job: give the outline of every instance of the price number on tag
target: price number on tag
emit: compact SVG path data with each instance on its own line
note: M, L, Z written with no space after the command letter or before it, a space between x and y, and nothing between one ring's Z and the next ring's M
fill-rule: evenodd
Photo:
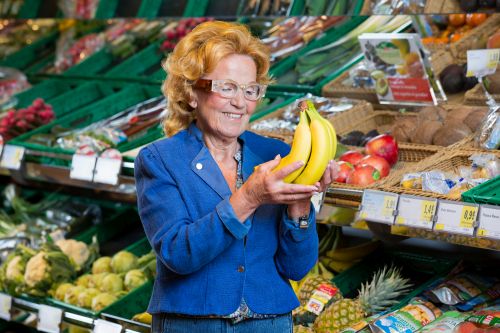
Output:
M12 298L10 295L5 295L7 294L0 293L0 318L4 320L9 321L11 320L11 316Z
M94 327L93 332L96 333L121 333L123 329L121 325L104 320L100 319L98 319L94 321Z
M373 190L365 190L363 195L360 214L360 218L372 221L383 223L393 224L395 219L394 213L397 206L398 196L390 194L386 192L379 191Z
M484 237L496 239L500 239L500 207L496 206L488 205L481 205L480 210L478 215L479 227L477 233L477 237Z
M427 201L422 201L421 210L421 219L425 221L432 221L433 217L435 213L436 203L433 201L429 201L425 200Z
M462 209L460 224L460 227L465 228L472 228L474 227L474 223L476 219L476 215L478 210L478 207L464 206Z
M500 49L485 49L483 50L467 50L467 71L466 76L469 77L475 76L478 77L483 77L495 73L500 57Z
M87 155L73 154L72 161L70 173L70 178L73 179L87 181L92 181L94 172L94 168L96 163L97 157L94 155Z
M388 218L393 216L393 213L396 207L396 197L392 196L384 196L384 198L382 214L384 217L388 217Z
M44 332L51 333L59 333L61 330L60 325L62 321L63 311L60 309L45 305L39 305L38 320L37 326L37 330Z

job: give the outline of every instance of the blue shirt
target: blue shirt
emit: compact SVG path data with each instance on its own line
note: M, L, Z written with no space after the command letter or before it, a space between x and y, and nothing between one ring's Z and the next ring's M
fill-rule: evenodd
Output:
M299 303L288 280L300 280L310 270L317 260L318 245L314 209L311 208L309 229L300 229L287 216L285 205L262 205L243 224L237 219L229 201L231 191L215 161L202 140L202 133L193 123L188 128L172 137L155 142L140 151L135 163L135 172L139 212L147 236L157 255L157 273L148 312L153 313L173 313L189 315L226 315L234 313L243 298L251 310L260 314L285 314L297 307ZM255 166L273 159L278 153L285 157L289 150L288 145L277 140L263 137L250 132L244 132L239 139L242 144L243 164L243 180L247 180Z

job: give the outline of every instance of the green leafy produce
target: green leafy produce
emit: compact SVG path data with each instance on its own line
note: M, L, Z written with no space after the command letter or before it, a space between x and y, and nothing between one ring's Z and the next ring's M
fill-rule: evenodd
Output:
M76 282L75 283L76 285L85 287L86 288L90 287L92 278L92 275L88 274L84 274L77 278Z
M54 293L54 298L60 301L64 301L66 295L70 289L74 287L74 285L66 282L59 285L56 289Z
M88 288L90 289L86 289L79 294L77 298L77 306L90 309L92 306L92 302L93 298L100 294L100 290L93 288Z
M138 261L137 257L133 254L127 251L120 251L113 256L110 264L113 272L116 273L125 273L137 267L137 261Z
M0 267L0 285L2 290L12 295L16 295L20 293L20 289L24 283L24 277L26 265L29 259L37 253L33 250L23 245L18 245L18 247L9 255L4 263Z
M104 292L108 292L113 293L122 291L124 289L123 280L118 274L113 273L109 273L104 277L102 281L99 289Z
M62 252L68 256L74 265L77 272L84 271L88 270L98 255L99 251L96 237L94 235L92 244L89 246L83 242L72 239L64 239L60 240L55 243L62 251Z
M149 280L148 279L148 278L144 271L139 269L133 269L135 270L131 270L125 275L124 280L124 285L126 290L129 291L134 289L140 286Z
M26 265L26 269L24 275L24 280L27 293L34 296L46 296L48 291L55 285L64 282L72 280L75 274L75 270L69 258L55 245L46 243L42 247L41 251L30 258Z
M94 261L92 265L92 274L106 273L110 273L112 272L111 263L111 257L108 257L104 256L106 257L101 257Z
M79 295L83 293L86 289L85 287L79 286L73 286L69 288L68 288L65 295L64 300L64 302L69 304L76 305L77 305Z
M100 289L100 287L104 278L111 273L100 273L98 274L93 274L92 277L89 282L88 287Z
M118 297L110 293L101 293L93 298L92 303L92 307L90 308L94 311L98 312L113 303L118 299Z

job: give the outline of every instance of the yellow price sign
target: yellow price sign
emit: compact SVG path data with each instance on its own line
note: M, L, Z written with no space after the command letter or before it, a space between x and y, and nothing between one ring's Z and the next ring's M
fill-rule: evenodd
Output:
M487 230L483 229L478 229L477 234L479 236L480 236L484 237L488 235L488 234Z
M398 225L404 225L405 223L405 221L404 217L400 216L397 216L395 224L396 223Z
M435 230L439 231L444 230L444 224L440 223L437 223L434 228L434 230Z
M477 213L478 209L477 207L465 206L463 206L460 219L460 225L458 225L462 228L473 228Z
M436 202L427 200L423 200L421 206L421 219L425 221L432 221L435 210L436 204Z
M392 196L384 196L383 206L382 211L382 215L386 217L388 217L392 216L396 206L396 197Z

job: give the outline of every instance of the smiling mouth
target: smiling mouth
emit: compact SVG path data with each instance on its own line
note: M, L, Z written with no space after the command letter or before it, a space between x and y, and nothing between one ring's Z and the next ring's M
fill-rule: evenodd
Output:
M238 114L232 113L223 112L223 113L227 118L234 119L241 119L243 115L242 114Z

